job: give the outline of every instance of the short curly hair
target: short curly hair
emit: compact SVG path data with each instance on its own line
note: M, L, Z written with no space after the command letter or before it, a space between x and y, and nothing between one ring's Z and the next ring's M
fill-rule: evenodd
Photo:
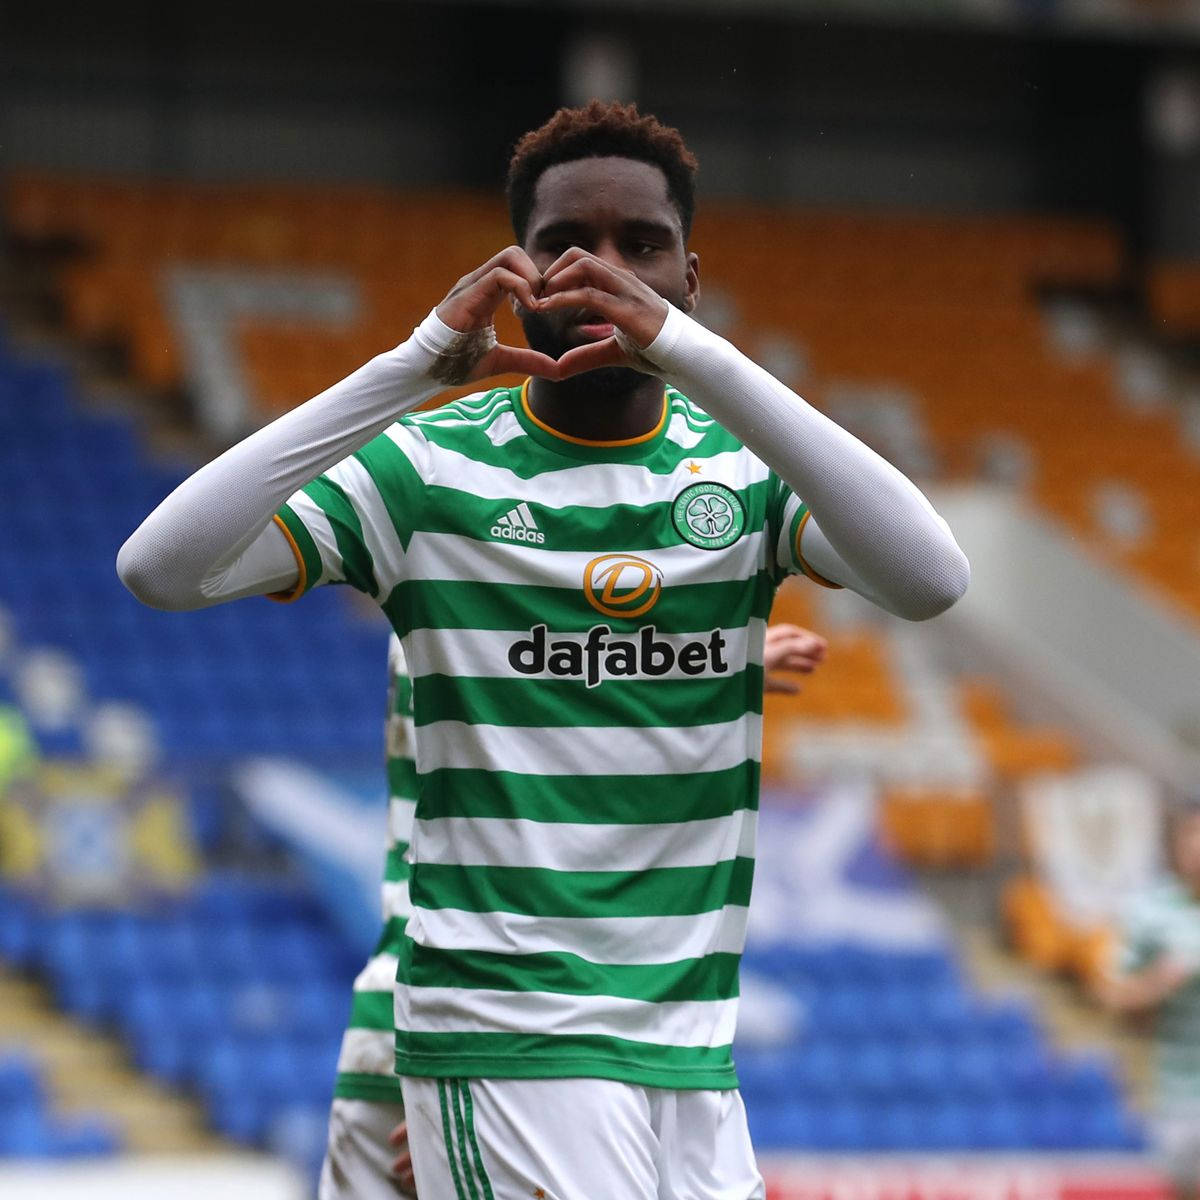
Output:
M506 193L513 228L519 243L524 243L538 179L551 165L593 157L616 156L647 162L659 167L666 178L668 194L679 215L685 241L690 233L695 204L694 178L699 164L678 130L660 123L654 116L641 114L634 104L607 103L596 100L581 108L560 108L544 125L521 136L514 149L507 172Z

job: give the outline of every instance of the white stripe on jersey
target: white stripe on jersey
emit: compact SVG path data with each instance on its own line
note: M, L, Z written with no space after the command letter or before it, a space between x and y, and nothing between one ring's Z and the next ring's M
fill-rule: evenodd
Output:
M638 917L549 917L502 912L480 913L457 909L416 909L405 930L416 944L505 954L568 953L594 963L654 965L718 953L742 954L749 908L728 904L721 909L694 915Z
M411 631L406 639L409 646L409 659L414 679L431 674L477 678L512 678L513 672L508 656L513 642L529 638L529 630L455 630L452 637L447 637L444 631L419 628ZM766 623L752 618L746 625L722 631L725 646L724 659L731 663L739 663L745 655L751 663L762 666L762 647ZM654 679L669 680L695 678L682 671L678 661L678 651L685 645L696 640L697 634L710 632L705 630L691 633L658 634L655 639L669 644L676 650L676 661L668 672ZM582 645L587 641L587 633L548 633L548 642L567 642ZM545 667L540 673L522 676L531 679L550 679L556 677ZM606 618L596 612L596 624L603 624ZM640 681L650 681L648 676L640 676Z
M707 866L736 857L753 857L758 814L749 809L730 816L677 823L627 825L544 822L500 818L452 817L418 821L414 837L414 858L421 864L540 868L562 871L644 871L658 868Z
M582 775L661 776L667 763L680 775L729 769L751 759L758 762L761 752L761 715L748 712L734 721L686 727L536 727L498 726L439 720L423 727L418 748L418 770L423 774L444 768L498 769L537 776Z
M699 1001L664 1001L655 1003L616 997L530 991L418 987L409 985L395 993L396 1028L422 1033L524 1032L531 1027L559 1035L602 1035L637 1039L653 1028L655 1044L677 1046L726 1046L733 1041L738 999Z

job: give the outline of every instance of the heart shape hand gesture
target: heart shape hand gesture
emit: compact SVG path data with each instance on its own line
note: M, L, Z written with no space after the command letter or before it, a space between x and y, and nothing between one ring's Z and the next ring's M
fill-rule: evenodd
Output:
M513 246L499 253L480 268L460 279L436 310L447 327L460 331L461 336L435 363L430 373L440 382L453 386L510 372L529 374L556 381L599 367L621 365L653 370L636 352L652 343L667 316L668 302L632 274L578 248L570 248L542 274L523 249ZM493 325L494 313L508 296L531 312L575 308L600 315L621 334L572 349L557 360L531 349L497 343Z

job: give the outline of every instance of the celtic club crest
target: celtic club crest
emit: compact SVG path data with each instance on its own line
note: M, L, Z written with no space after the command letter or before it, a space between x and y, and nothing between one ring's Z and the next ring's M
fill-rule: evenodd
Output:
M676 530L686 541L700 548L714 550L729 546L740 537L745 527L745 509L737 493L724 485L699 481L687 487L674 499L672 517Z

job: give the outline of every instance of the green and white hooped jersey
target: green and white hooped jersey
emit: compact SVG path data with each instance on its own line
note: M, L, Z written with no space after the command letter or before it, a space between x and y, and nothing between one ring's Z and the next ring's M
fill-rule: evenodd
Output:
M536 419L519 387L498 388L406 417L291 498L278 517L302 564L296 595L320 583L347 582L378 600L404 644L413 686L417 804L410 851L412 912L400 952L395 1008L397 1073L441 1077L601 1077L668 1089L736 1087L731 1050L752 873L760 764L764 633L775 589L785 573L804 569L797 550L807 509L757 457L677 391L667 389L660 425L642 438L600 444L562 436Z
M388 645L388 707L385 727L388 793L388 842L381 895L382 935L365 967L355 980L350 1023L343 1037L334 1094L339 1097L401 1103L399 1081L394 1069L394 991L398 959L404 928L410 914L408 849L416 803L416 779L413 759L412 688L400 640L393 633Z
M1134 973L1147 968L1162 956L1190 966L1195 974L1163 1003L1156 1014L1154 1041L1155 1070L1153 1074L1156 1104L1165 1110L1177 1106L1194 1113L1200 1105L1200 901L1174 876L1166 876L1131 900L1124 915L1124 926L1117 967L1124 973Z

